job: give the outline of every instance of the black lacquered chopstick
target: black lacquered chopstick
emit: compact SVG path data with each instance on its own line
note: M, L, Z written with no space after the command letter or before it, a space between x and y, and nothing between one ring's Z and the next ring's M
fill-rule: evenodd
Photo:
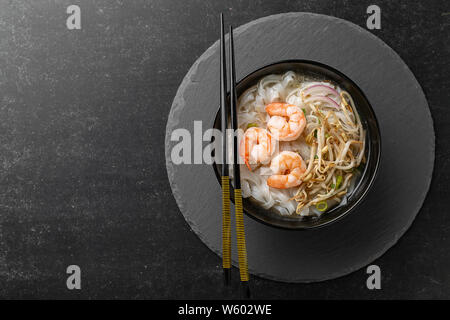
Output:
M221 24L220 49L220 97L221 119L222 141L222 223L222 259L225 285L229 285L230 280L231 260L231 231L230 208L230 190L229 171L227 157L227 139L226 134L229 110L227 100L227 86L226 63L225 38L224 23L223 15L222 12L220 16Z
M238 253L238 258L241 283L244 297L249 298L250 296L250 291L248 283L249 280L247 254L243 216L243 210L240 177L240 171L238 159L238 138L236 130L238 129L237 114L236 80L235 69L235 60L233 34L233 29L230 25L229 36L229 51L230 61L229 65L230 83L230 99L231 121L231 127L234 133L233 138L233 165L234 187L235 212Z

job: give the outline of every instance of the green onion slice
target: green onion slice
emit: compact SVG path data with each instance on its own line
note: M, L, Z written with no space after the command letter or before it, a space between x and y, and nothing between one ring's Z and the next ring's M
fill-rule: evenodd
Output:
M258 127L258 124L256 123L250 123L247 125L247 129L251 127Z
M336 188L336 189L340 189L339 188L342 183L343 178L340 174L338 177L337 175Z
M316 209L322 212L325 212L323 211L327 210L328 206L326 201L321 201L316 204Z

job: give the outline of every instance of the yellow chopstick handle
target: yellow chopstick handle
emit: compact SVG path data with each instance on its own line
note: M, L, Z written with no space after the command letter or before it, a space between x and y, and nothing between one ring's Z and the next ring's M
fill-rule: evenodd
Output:
M228 176L222 176L222 237L222 252L223 268L231 268L231 231L230 208L230 185Z
M238 252L238 258L240 271L240 275L241 281L249 281L248 268L247 253L246 246L244 224L243 217L243 213L242 196L241 189L234 189L235 201L235 205L236 227L237 240Z

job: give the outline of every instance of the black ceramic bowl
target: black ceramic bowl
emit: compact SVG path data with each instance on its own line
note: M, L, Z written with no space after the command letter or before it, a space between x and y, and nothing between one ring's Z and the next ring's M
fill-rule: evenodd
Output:
M243 198L244 211L247 215L259 221L271 226L295 230L312 229L328 225L337 221L355 209L368 193L377 173L380 159L381 143L378 124L373 110L364 94L356 84L342 73L326 65L311 61L299 60L293 61L286 61L266 66L253 72L241 80L236 87L238 97L247 89L255 84L263 77L270 74L280 74L290 70L302 74L330 80L348 92L353 98L364 128L366 132L366 162L352 192L345 197L341 203L324 213L319 217L301 217L296 215L290 216L282 216L274 210L263 208L250 198ZM221 164L213 164L216 175L220 184ZM214 128L220 129L220 108L214 121Z

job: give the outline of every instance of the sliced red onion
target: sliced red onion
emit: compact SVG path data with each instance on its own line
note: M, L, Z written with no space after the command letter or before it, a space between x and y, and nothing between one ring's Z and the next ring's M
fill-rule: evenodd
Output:
M324 96L331 95L334 99L338 100L339 98L339 93L333 88L329 86L321 84L315 84L303 90L303 92L305 96L310 95L312 96L317 95Z
M326 104L331 107L333 107L339 109L341 108L339 104L331 98L324 96L312 96L305 99L305 103L309 103L317 101L319 101Z

